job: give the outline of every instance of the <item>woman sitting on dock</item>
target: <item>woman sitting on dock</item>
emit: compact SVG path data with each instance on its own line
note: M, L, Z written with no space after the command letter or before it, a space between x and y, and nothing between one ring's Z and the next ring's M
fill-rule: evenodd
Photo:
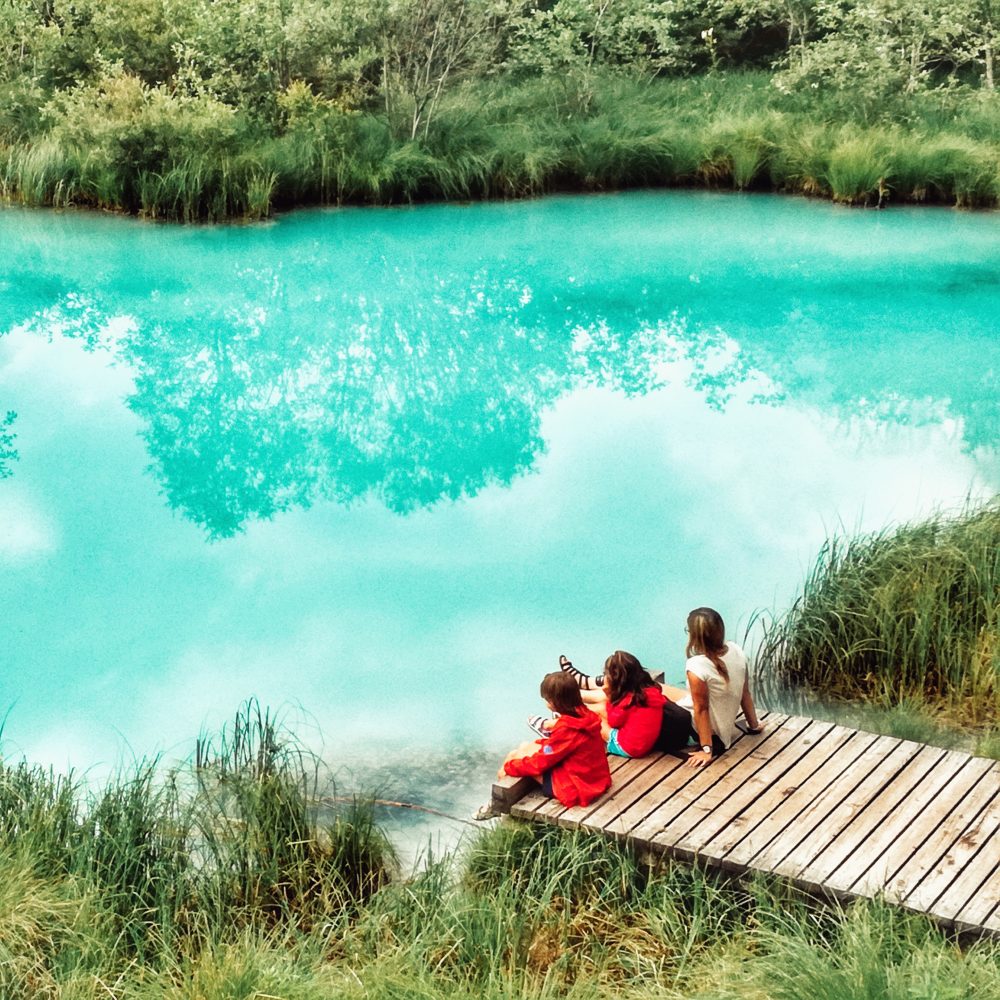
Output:
M712 608L702 607L690 612L687 619L688 642L686 649L686 690L664 686L664 694L691 713L693 734L700 749L689 753L688 766L703 766L727 749L739 734L735 721L742 710L749 733L760 733L761 727L749 686L748 662L744 652L736 643L725 641L725 627L721 615Z
M605 741L601 735L601 718L584 705L578 686L569 674L557 671L546 675L541 682L540 692L550 711L558 714L550 731L536 742L522 744L508 755L497 776L531 776L540 782L543 793L567 806L587 805L610 787L611 777L607 759Z

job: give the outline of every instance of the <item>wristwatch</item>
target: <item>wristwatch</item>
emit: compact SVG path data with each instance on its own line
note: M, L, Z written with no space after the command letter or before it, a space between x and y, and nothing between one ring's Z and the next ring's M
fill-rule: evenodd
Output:
M711 745L702 745L701 748L702 752L710 754L714 751Z

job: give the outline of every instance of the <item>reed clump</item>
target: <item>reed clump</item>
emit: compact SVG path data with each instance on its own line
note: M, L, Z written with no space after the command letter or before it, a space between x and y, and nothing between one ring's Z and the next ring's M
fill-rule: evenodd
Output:
M359 801L341 808L320 802L319 766L270 714L251 701L218 738L200 740L193 765L162 774L155 762L142 762L97 790L22 762L0 766L0 886L0 985L43 983L69 963L75 969L99 964L106 972L159 967L172 955L198 955L207 944L243 934L253 937L301 933L347 921L391 877L395 864L392 848L374 821L372 808ZM54 987L46 992L1 992L3 996L59 996Z
M978 727L993 725L1000 709L1000 497L952 515L939 514L923 521L861 537L832 537L825 543L799 597L788 612L769 624L757 660L765 679L803 688L828 698L863 701L885 707L919 703L961 724Z

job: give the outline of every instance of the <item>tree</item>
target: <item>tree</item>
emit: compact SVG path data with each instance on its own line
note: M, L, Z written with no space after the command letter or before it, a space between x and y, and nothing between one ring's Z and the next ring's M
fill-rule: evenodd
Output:
M8 411L0 420L0 479L7 478L13 474L9 464L18 458L18 453L14 447L15 435L11 429L17 414L13 411Z
M444 90L462 74L478 70L483 75L490 69L502 35L501 26L510 6L505 0L388 0L381 19L382 85L386 111L390 118L407 117L410 139L416 138L421 129L426 136Z

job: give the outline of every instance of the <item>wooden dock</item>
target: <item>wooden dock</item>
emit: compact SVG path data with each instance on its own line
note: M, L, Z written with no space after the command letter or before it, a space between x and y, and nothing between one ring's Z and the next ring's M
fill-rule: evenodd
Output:
M531 779L506 778L493 786L493 808L520 819L582 829L633 843L647 859L664 856L693 860L734 873L757 871L778 875L809 891L843 899L880 896L960 930L1000 935L1000 762L802 717L769 713L763 734L741 736L727 753L706 768L685 768L681 758L659 754L640 759L611 758L613 788L588 807L566 808L542 795Z

